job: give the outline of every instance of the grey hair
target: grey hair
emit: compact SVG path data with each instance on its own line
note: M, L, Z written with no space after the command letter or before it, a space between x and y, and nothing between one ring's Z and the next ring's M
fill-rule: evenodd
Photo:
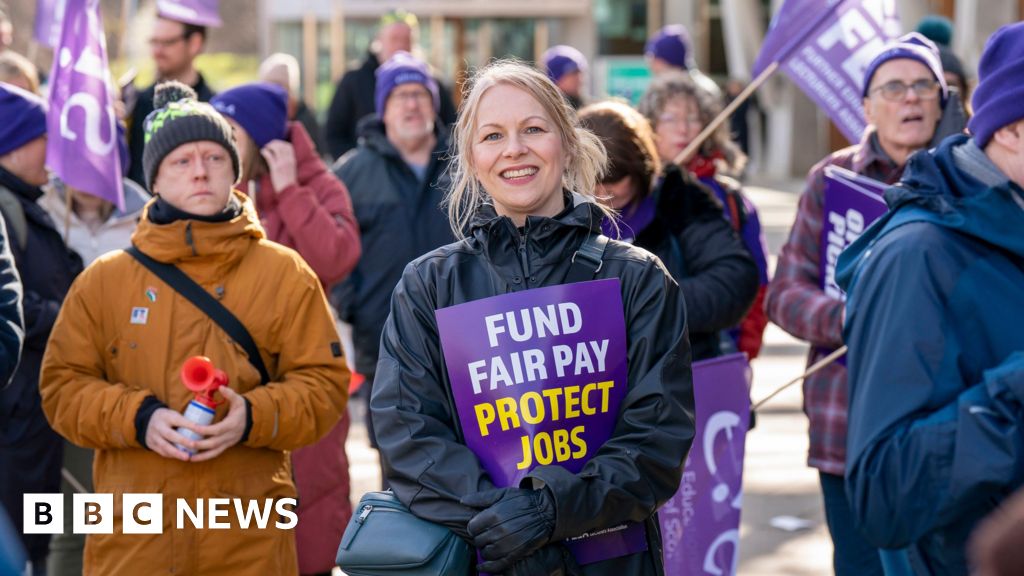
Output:
M677 98L690 98L696 103L702 127L706 127L720 112L722 107L716 96L699 86L687 71L672 71L657 77L653 80L639 102L638 109L650 122L653 128L657 129L658 119L669 102ZM741 150L731 139L726 121L701 145L700 153L708 156L719 151L725 158L729 173L737 174L742 171L747 159ZM662 158L662 162L671 162L672 158Z
M581 126L575 112L567 103L558 89L545 74L516 59L501 59L493 62L474 73L465 90L457 121L453 129L451 174L452 187L446 198L450 226L457 238L462 238L475 211L489 199L475 174L472 155L472 140L482 97L487 90L499 84L507 85L523 90L534 98L551 118L559 134L567 160L562 177L563 187L592 201L611 218L615 213L598 202L593 193L606 168L607 156L604 146L594 134Z

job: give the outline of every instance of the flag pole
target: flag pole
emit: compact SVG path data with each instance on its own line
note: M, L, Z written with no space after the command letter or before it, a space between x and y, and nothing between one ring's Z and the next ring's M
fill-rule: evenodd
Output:
M778 388L770 394L753 405L751 410L756 410L786 389L795 384L819 371L839 358L848 351L848 346L844 345L808 368L804 373L783 385Z
M71 215L73 208L73 199L74 189L65 183L65 204L64 233L64 237L65 245L68 246L70 238L70 227Z
M689 162L697 150L734 112L746 100L779 68L779 62L775 61L770 64L735 98L716 116L680 154L673 159L673 163L682 166Z

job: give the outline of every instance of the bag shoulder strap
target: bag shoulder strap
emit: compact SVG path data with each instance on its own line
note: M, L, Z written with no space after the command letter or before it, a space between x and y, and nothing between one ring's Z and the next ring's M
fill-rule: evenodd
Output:
M259 372L262 384L270 383L270 376L251 335L239 319L197 283L176 266L156 261L133 245L125 251L157 276L165 283L184 297L210 318L233 339L241 345L246 352L250 362Z
M603 256L609 239L602 234L590 234L580 247L573 255L570 268L563 283L572 283L590 280L600 271L603 265Z

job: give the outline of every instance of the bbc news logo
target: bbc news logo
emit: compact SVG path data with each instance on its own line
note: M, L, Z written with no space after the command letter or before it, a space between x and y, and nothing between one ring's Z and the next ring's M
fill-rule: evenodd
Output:
M276 529L291 530L297 525L296 498L249 500L237 498L198 498L193 502L178 497L175 502L175 529L194 528L216 530L234 528L229 519L235 518L240 529L265 529L272 524ZM122 533L127 534L162 534L164 530L163 513L163 495L151 493L124 493L122 497ZM76 534L113 534L114 494L73 494L72 532ZM64 498L62 494L33 493L24 495L23 534L60 534L64 532Z

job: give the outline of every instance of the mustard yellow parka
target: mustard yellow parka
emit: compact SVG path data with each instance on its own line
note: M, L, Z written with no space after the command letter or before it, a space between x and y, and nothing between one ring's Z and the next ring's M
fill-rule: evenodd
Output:
M176 499L184 497L194 511L198 499L225 498L257 499L295 497L288 451L314 442L333 428L346 406L349 374L340 352L336 330L318 278L295 251L267 240L250 200L236 191L243 213L228 222L212 223L185 219L161 226L149 222L147 206L132 242L156 260L174 264L214 295L243 322L256 342L272 379L265 387L244 352L213 321L122 250L101 257L77 278L66 299L45 352L40 384L45 414L56 431L76 444L95 449L94 478L95 492L114 494L114 534L88 536L85 554L86 575L153 574L295 574L297 569L293 531L274 528L274 513L267 529L240 530L232 507L228 518L233 528L196 530L186 516L184 529L177 529ZM181 364L192 355L205 355L229 375L231 387L251 403L252 426L247 440L210 461L195 463L167 459L143 448L137 440L135 418L142 401L151 394L175 410L183 411L192 396L179 379ZM126 493L163 493L163 535L122 534L122 495ZM226 404L218 407L216 422L226 414Z

